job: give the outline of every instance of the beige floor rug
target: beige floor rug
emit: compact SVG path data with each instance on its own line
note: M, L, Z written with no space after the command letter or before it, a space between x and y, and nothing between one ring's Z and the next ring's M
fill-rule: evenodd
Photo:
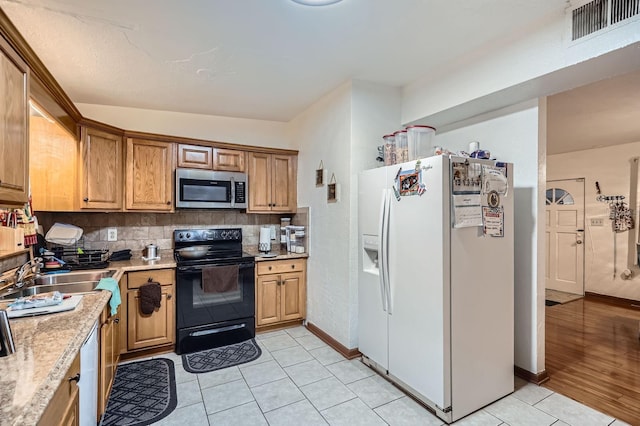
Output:
M579 299L583 297L583 295L574 294L550 289L545 289L545 299L551 301L556 302L562 304L573 301Z

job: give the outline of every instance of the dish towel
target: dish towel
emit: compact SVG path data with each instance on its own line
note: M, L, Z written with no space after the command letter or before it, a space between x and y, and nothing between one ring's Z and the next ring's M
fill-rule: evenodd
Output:
M99 282L95 289L98 290L104 290L111 291L112 295L109 302L111 310L111 315L116 315L118 307L121 303L121 297L118 282L113 278L109 277L107 278L102 278Z
M237 291L238 289L238 277L239 269L238 265L230 265L228 266L218 266L202 268L202 288L205 293L223 293Z
M161 285L156 282L150 281L140 287L139 294L139 303L140 309L143 314L148 315L152 314L156 308L160 308L162 295L161 289Z

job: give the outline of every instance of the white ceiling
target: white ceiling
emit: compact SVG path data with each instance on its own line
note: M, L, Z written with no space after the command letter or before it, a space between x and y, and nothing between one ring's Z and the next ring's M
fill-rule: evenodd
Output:
M347 0L325 7L308 7L286 0L0 0L1 7L74 102L280 121L290 120L323 95L349 79L357 79L395 86L403 86L453 63L472 52L487 51L500 40L535 29L570 6L565 0ZM552 154L615 144L640 141L640 72L550 96L548 104L548 153Z
M496 42L542 25L552 16L562 14L567 5L566 0L349 0L325 7L309 7L285 0L0 0L0 5L72 100L76 102L282 121L288 121L324 94L351 78L397 86L403 86L472 52L485 51Z

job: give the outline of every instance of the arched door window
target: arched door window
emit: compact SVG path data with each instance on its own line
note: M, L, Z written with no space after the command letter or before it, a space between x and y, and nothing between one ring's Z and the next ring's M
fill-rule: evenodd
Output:
M558 188L552 188L546 190L546 205L556 204L561 205L574 205L574 198L570 193L565 190Z

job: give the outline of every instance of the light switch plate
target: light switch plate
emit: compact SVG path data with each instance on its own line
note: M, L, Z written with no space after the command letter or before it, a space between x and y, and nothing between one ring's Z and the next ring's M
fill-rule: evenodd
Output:
M107 241L117 241L117 228L108 228L107 231Z
M590 221L591 226L604 226L604 220L601 218L591 218Z

